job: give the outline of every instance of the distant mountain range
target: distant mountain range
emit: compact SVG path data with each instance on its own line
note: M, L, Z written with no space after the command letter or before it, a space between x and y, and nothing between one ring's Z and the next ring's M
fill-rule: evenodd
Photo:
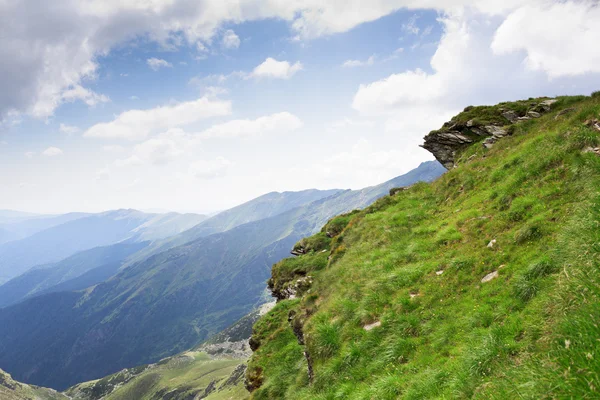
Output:
M61 389L76 383L104 376L123 368L153 362L192 347L246 314L262 300L271 265L287 255L298 240L319 230L330 217L355 208L362 208L388 193L391 188L435 179L446 170L437 162L427 162L407 174L379 185L361 190L308 191L269 194L201 222L190 229L166 239L155 240L153 244L130 254L125 250L111 261L119 265L115 275L101 282L90 280L95 285L81 291L59 291L40 295L0 310L0 365L18 380ZM86 284L64 279L64 271L73 271L69 262L45 269L60 271L58 280L50 275L34 279L37 268L7 286L19 289L21 298L32 296L33 281L38 279L43 287L33 294L56 290L56 285L71 283L70 290L84 288ZM132 229L116 229L113 238L120 235L138 242L149 238L131 233L152 219L134 213L124 217ZM89 262L94 268L74 268L81 278L101 267L101 261ZM102 250L89 254L90 259L101 259Z
M177 214L169 214L163 215L147 214L134 210L117 210L96 214L83 214L75 213L52 217L36 217L11 223L7 222L0 226L3 231L25 236L19 240L11 240L0 245L0 283L3 283L35 266L57 262L78 252L100 246L105 246L123 241L136 242L161 239L188 229L205 219L203 215Z

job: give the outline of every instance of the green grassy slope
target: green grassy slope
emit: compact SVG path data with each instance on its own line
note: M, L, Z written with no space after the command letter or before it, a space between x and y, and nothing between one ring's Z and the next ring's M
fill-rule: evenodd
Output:
M332 220L323 231L297 245L305 254L274 265L270 285L283 300L255 325L251 345L255 350L248 367L247 377L253 399L587 399L600 398L600 269L600 156L591 150L600 144L600 133L588 120L600 118L600 96L561 98L544 117L518 123L511 128L512 135L501 139L489 151L477 143L456 156L457 166L432 184L418 184L379 200L364 211Z
M63 392L73 400L150 400L154 399L185 400L200 398L212 400L241 400L249 398L249 394L243 385L247 359L250 353L248 341L252 331L252 324L274 304L271 303L253 311L207 341L189 350L172 357L166 358L155 364L141 366L124 370L101 379L78 384Z
M20 303L0 310L0 365L19 380L62 390L76 383L108 375L127 367L151 363L189 349L245 315L261 302L271 265L287 255L295 242L319 229L331 216L348 210L387 193L389 182L381 185L359 191L346 191L287 211L276 216L241 225L225 232L209 236L152 256L123 270L112 278L85 291L53 293L28 299ZM431 179L438 176L443 168L436 163L429 163L393 181L413 182L417 179Z
M67 400L68 397L51 389L42 388L28 385L13 380L11 376L0 369L0 399L5 400Z

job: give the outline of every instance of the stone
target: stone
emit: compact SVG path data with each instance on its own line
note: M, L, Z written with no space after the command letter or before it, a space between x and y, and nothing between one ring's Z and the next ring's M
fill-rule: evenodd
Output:
M494 271L484 276L481 280L481 282L484 283L488 282L498 277L498 271Z
M597 119L595 119L585 120L584 125L586 126L600 132L600 121Z
M529 117L534 118L540 118L541 116L542 115L538 112L534 111L528 111L527 114Z
M518 116L514 111L507 111L502 113L502 116L508 120L512 123L513 123L517 122L519 117Z
M493 248L497 241L495 240L497 239L493 239L488 243L487 247L491 249Z
M472 118L471 120L467 121L466 126L468 127L472 127L474 124L474 122Z
M380 321L376 321L376 322L363 326L363 330L364 329L367 331L369 331L377 327L379 327L381 326L381 322Z
M572 108L567 108L562 110L555 116L555 120L562 116L570 113L576 110L575 109L575 108L570 107Z
M436 271L436 275L440 276L441 275L445 272L442 270L438 270L440 271Z

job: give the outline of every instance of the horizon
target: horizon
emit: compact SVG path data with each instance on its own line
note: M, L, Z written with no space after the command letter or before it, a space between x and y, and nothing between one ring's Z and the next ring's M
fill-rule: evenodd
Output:
M354 189L375 185L410 171L433 156L419 146L424 136L467 106L489 104L531 97L588 94L600 87L600 56L593 49L600 30L595 22L600 12L591 2L518 1L500 5L484 0L448 2L434 0L422 8L401 0L371 5L320 4L308 1L284 5L265 3L221 6L218 1L180 7L182 0L152 6L132 2L52 3L30 1L0 5L0 22L5 28L0 47L5 63L0 68L0 79L5 90L0 95L0 158L4 172L0 177L0 209L32 210L46 214L126 208L198 212L202 210L224 210L269 192L340 187ZM559 16L562 22L549 33L544 22ZM558 47L563 57L555 57ZM130 19L119 19L124 12Z

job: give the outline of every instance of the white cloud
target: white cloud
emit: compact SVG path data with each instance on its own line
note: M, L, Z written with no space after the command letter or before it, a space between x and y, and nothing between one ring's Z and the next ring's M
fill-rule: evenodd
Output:
M108 167L104 167L106 168L101 168L96 170L96 180L100 181L105 180L109 180L110 178L110 171Z
M178 128L173 128L154 137L136 145L130 157L123 159L119 159L114 164L119 167L141 165L145 164L158 166L168 164L176 160L182 156L187 152L193 152L195 148L199 143L199 138L195 135L189 134Z
M80 129L78 127L69 125L68 124L60 123L59 127L59 131L62 133L69 135L75 134L75 133L79 132Z
M234 49L239 47L241 42L239 37L233 30L229 29L224 32L222 39L222 46L228 49Z
M30 158L30 159L34 157L33 156L37 153L30 151L25 153L24 152L25 157Z
M153 57L146 60L147 64L152 70L157 71L161 68L169 68L173 67L173 65L165 60L156 58Z
M418 35L420 31L420 29L417 25L417 19L420 18L416 15L413 15L406 23L402 24L402 30L410 34L414 35Z
M375 61L375 55L371 55L366 61L358 60L346 60L342 65L342 67L348 68L366 66L370 66L374 65Z
M54 147L49 147L43 151L42 154L42 155L46 156L51 157L59 156L63 154L63 152L60 148Z
M111 153L120 153L125 151L125 149L123 146L117 145L106 145L102 147L102 149L103 151Z
M203 138L259 136L263 134L272 133L284 133L293 131L302 127L302 121L294 115L288 112L283 112L261 117L254 120L245 119L235 120L212 126L198 135Z
M233 163L227 159L223 157L218 157L212 160L200 160L193 162L189 165L189 174L196 178L203 179L213 179L217 178L222 177L226 174L229 168L233 166Z
M598 44L600 39L600 9L597 2L585 1L575 2L571 1L544 5L526 6L518 9L509 15L497 31L491 46L495 53L500 55L522 51L526 54L525 63L530 70L538 70L546 72L550 78L564 76L584 74L590 72L600 73L600 48Z
M143 139L153 132L186 125L206 118L229 115L231 111L231 105L230 101L212 100L206 97L202 97L197 100L143 110L131 110L123 112L111 122L96 124L85 131L84 136L89 137L135 140Z
M299 71L303 69L302 63L298 62L291 64L287 61L278 61L270 57L262 63L256 67L255 67L250 76L256 78L289 79Z
M87 81L95 79L98 69L97 57L108 54L115 47L139 37L143 37L169 49L182 45L194 45L200 50L211 41L223 23L230 22L240 23L271 18L277 18L287 21L299 39L303 40L350 30L360 24L375 20L402 8L416 9L431 8L447 11L466 4L489 14L514 10L520 5L530 4L532 0L508 0L500 2L496 0L380 0L373 2L357 0L323 2L319 0L266 1L244 0L229 2L218 0L190 1L186 0L150 1L128 0L66 0L62 1L24 0L20 1L0 1L0 25L3 29L0 47L0 88L0 121L10 113L25 113L42 118L51 116L56 108L68 98L80 100L72 91ZM107 99L90 94L83 96L83 101L97 103Z

